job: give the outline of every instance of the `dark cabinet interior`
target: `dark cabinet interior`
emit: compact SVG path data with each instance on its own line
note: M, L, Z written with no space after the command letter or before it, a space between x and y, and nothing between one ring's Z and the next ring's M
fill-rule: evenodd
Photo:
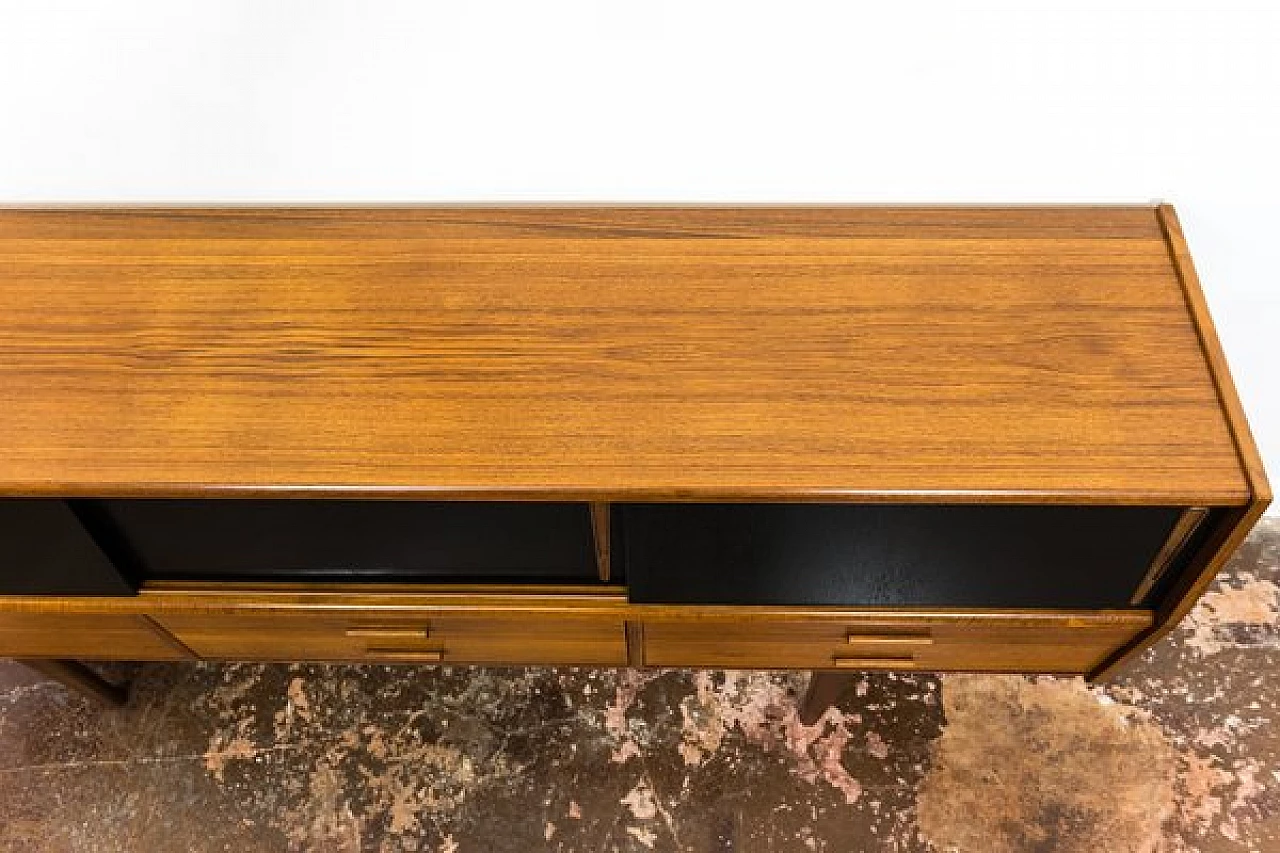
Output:
M125 595L133 593L133 581L122 574L86 529L68 503L60 500L23 499L0 499L0 593L38 595Z
M1053 608L1126 608L1181 513L1177 507L1083 506L664 503L612 505L610 584L625 584L635 603L667 604ZM327 581L431 583L600 584L590 507L586 503L208 499L0 500L0 593L127 595L148 581ZM1167 584L1155 589L1145 605L1167 592Z
M1036 608L1124 608L1179 516L1178 508L1097 506L746 504L632 504L615 506L615 561L624 565L633 603L768 605L936 606Z
M275 580L443 582L582 583L598 580L587 505L560 503L294 500L106 500L77 503L91 528L114 545L108 546L138 580Z

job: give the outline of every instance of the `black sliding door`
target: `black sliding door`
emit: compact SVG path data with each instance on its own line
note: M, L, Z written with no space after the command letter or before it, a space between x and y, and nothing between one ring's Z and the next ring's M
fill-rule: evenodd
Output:
M681 604L1064 608L1128 608L1132 595L1177 521L1181 510L1172 507L949 505L748 504L630 504L615 506L615 550L627 572L632 602Z

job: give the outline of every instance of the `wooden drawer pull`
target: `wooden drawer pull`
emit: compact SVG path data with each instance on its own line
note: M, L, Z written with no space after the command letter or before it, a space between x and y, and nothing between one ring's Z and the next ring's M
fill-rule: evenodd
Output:
M444 650L408 650L386 649L366 649L365 658L371 660L380 660L406 662L435 663L443 662L445 655Z
M877 647L910 646L930 646L934 642L932 637L924 634L861 634L854 632L847 633L846 642L850 645Z
M382 639L394 640L399 639L426 639L430 637L429 628L395 627L352 627L346 629L346 636L353 638Z
M833 661L834 668L845 669L884 669L888 668L901 669L916 669L916 661L911 657L835 657Z

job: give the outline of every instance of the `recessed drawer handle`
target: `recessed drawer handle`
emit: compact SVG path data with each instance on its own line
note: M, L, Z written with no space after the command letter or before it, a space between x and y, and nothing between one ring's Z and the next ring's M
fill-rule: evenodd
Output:
M424 650L414 651L391 649L366 649L365 659L407 662L436 663L443 662L445 655L445 650Z
M346 629L346 636L352 638L383 639L429 639L429 628L394 627L352 627Z
M913 669L917 666L915 660L911 657L834 657L833 662L834 668L845 669L881 669L888 668Z
M924 634L861 634L854 632L848 632L846 640L849 645L855 645L876 647L897 646L931 646L934 641L931 636Z

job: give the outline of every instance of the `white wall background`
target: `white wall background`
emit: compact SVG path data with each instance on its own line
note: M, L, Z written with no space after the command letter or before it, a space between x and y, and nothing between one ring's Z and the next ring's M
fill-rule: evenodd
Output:
M1280 4L1265 2L1228 8L1222 3L1002 3L971 10L958 3L642 2L335 0L0 0L0 202L498 201L503 200L678 201L1174 201L1178 206L1247 409L1275 480L1280 478L1280 286Z

